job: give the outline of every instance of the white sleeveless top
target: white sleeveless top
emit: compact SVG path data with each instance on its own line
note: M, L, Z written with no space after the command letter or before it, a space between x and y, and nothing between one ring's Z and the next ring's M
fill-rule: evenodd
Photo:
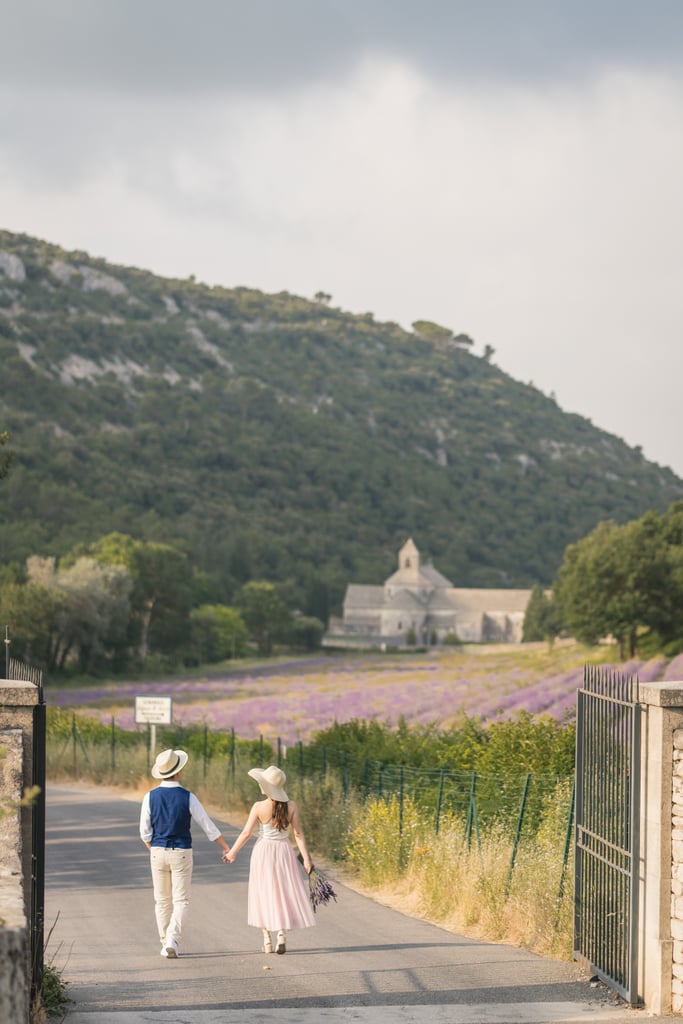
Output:
M270 823L259 822L259 838L269 840L288 840L288 831L286 830L282 831Z

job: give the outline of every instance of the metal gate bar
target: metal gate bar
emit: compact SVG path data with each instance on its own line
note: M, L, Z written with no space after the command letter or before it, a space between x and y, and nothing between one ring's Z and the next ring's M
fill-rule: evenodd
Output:
M583 688L579 690L577 707L575 904L574 937L575 957L586 959L598 976L633 1005L637 1005L638 850L639 846L640 714L637 677L629 677L586 665Z

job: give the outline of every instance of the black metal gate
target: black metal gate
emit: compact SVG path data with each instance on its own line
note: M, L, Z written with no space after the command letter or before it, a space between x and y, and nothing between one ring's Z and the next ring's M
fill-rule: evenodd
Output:
M42 989L44 966L44 891L45 869L45 787L46 765L46 706L44 700L42 671L8 656L7 661L7 679L34 683L38 690L38 702L33 708L32 769L31 787L37 787L31 803L31 886L30 911L31 969L31 992L32 1000Z
M584 686L578 692L576 763L576 835L574 943L575 957L585 959L602 980L633 1005L639 1003L637 968L639 808L640 790L640 708L638 702L638 679L587 665L584 670Z

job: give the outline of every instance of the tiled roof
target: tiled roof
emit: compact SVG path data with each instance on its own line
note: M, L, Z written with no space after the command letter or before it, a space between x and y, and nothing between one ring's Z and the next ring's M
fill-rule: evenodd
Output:
M382 605L383 609L400 610L412 610L417 609L423 612L430 606L429 596L422 598L411 590L405 590L398 591L388 598L382 598L383 603Z
M344 608L367 608L372 609L381 608L384 603L384 587L375 585L348 584L346 594L344 600Z

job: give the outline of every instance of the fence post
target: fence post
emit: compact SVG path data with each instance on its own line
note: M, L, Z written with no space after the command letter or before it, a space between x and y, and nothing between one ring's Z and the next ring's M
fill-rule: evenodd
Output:
M517 850L521 833L530 781L531 773L527 773L525 781L515 837L513 847L510 866L505 891L506 899L508 895L516 859Z
M279 735L277 738L277 766L281 768L282 753L281 738Z
M348 752L344 750L343 755L343 770L342 775L343 795L345 799L348 797L349 784L348 777Z
M116 754L115 750L116 746L115 718L112 714L111 723L111 766L112 772L115 772L116 766Z
M235 753L236 755L235 746L235 731L233 726L231 730L230 764L231 772L232 784L234 789L235 775Z
M303 778L304 769L303 752L303 744L300 739L298 742L298 748L299 770Z
M399 836L402 837L403 831L403 821L404 799L404 767L400 765L399 774Z
M435 834L439 834L441 808L442 804L444 785L445 771L442 767L440 771L435 820Z
M203 776L205 780L207 775L208 757L208 726L205 722L203 733Z
M569 811L568 816L564 848L561 874L557 897L558 911L558 915L564 891L566 871L573 834L574 806L575 802L576 780L576 776L573 777Z
M72 737L72 757L74 770L76 769L77 763L77 736L76 717L75 712L72 715L72 727L71 731Z
M478 845L480 845L480 841L476 803L476 792L477 772L473 771L471 777L471 781L466 828L466 837L468 850L471 846L472 830L474 825L477 835Z
M262 733L259 736L259 764L263 764L264 743Z

